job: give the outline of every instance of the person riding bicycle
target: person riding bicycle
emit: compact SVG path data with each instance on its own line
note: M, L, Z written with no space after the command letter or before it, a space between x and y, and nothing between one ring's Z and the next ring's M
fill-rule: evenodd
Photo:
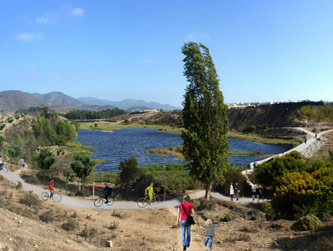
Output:
M105 181L104 186L105 186L103 192L102 191L103 196L106 200L105 204L106 202L106 205L109 201L108 200L108 196L111 196L112 192L112 188L108 186L108 185Z
M49 186L50 196L50 200L53 200L54 187L53 184L53 179L52 177L49 181Z
M150 204L153 198L154 191L153 190L154 183L152 182L151 181L150 186L145 189L145 194L146 196L148 192L149 200L149 204Z

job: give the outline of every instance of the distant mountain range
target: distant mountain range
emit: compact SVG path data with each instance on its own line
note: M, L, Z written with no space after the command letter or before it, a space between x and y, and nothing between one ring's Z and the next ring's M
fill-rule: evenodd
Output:
M175 110L179 110L180 108L169 105L165 105L154 102L148 102L140 100L127 99L117 102L99 99L92 97L87 97L76 99L65 94L57 91L45 94L33 93L28 93L16 90L0 91L0 110L14 111L27 109L31 107L48 106L58 111L67 111L79 109L86 110L95 110L112 109L116 107L120 109L131 111L135 111L149 109Z
M149 102L141 100L127 99L122 100L117 102L108 100L93 98L95 97L82 97L78 98L78 100L87 105L102 105L100 106L106 105L110 105L125 110L133 110L134 107L142 110L142 108L145 109L153 109L172 110L177 110L181 109L181 108L166 104L162 104L155 102Z

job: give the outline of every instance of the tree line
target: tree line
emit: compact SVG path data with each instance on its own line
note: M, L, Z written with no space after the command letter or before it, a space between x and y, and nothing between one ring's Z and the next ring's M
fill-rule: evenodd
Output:
M124 114L126 114L127 113L123 110L116 108L112 109L107 109L100 111L79 110L70 111L64 115L67 119L73 120L78 119L107 119L116 116Z

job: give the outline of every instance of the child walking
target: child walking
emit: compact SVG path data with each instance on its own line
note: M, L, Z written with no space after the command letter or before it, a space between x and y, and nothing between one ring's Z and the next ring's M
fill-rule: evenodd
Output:
M206 238L204 244L206 247L208 242L208 247L210 251L212 250L212 245L214 234L214 230L215 228L221 226L218 224L213 224L211 219L207 219L206 224L205 226L199 226L202 228L206 228Z

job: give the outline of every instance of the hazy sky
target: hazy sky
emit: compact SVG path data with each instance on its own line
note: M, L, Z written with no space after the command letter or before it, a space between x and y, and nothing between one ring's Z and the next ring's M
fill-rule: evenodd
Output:
M204 0L97 0L64 1L38 0L0 0L0 90L19 90L30 92L47 93L53 91L60 91L76 98L86 96L90 96L117 101L127 98L140 99L181 106L185 88L187 83L183 75L183 66L181 48L186 41L201 42L208 46L220 79L220 86L226 102L276 101L321 100L333 101L333 1L279 0Z

